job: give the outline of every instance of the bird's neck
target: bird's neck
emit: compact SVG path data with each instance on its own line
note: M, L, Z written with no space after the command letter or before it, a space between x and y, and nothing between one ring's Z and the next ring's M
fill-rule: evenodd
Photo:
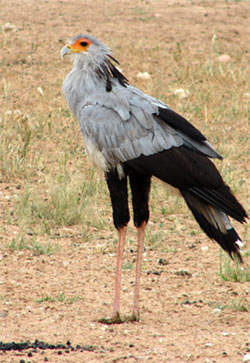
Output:
M128 81L117 68L116 68L111 60L115 61L110 55L111 61L108 57L100 59L96 59L94 63L90 58L86 57L83 58L77 57L72 70L66 78L63 84L63 90L69 106L72 112L77 116L81 109L87 104L95 98L105 93L109 93L118 84L124 87L127 87Z
M65 79L63 85L62 89L68 104L71 110L77 117L79 110L87 104L89 99L95 94L97 89L101 87L100 82L94 71L83 67L80 69L75 66Z
M106 91L109 92L112 90L112 84L115 79L118 80L121 85L125 87L128 85L128 81L126 78L114 64L115 63L119 64L115 58L110 54L104 54L106 55L99 56L94 58L90 56L86 55L85 57L75 57L74 67L77 72L82 72L85 74L89 74L91 78L96 78L99 80L104 80L106 83Z

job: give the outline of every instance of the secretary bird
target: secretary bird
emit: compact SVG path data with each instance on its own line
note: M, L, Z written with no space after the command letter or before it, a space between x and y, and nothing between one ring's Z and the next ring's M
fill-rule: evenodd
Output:
M188 121L159 100L144 93L130 84L127 79L116 66L117 62L109 48L93 36L80 34L72 38L61 50L61 57L72 54L73 68L64 80L63 91L69 107L79 122L87 154L93 164L104 172L111 199L114 226L119 231L113 312L113 317L99 320L108 324L139 320L139 294L141 265L145 230L149 217L149 210L148 206L151 178L153 176L177 188L202 229L208 237L216 241L232 258L236 256L242 262L240 251L241 239L231 224L228 216L242 223L246 221L247 214L223 180L210 158L223 159L209 143L204 135ZM131 187L134 224L138 232L134 302L132 315L123 320L120 315L120 296L122 259L129 216L128 197L128 179Z

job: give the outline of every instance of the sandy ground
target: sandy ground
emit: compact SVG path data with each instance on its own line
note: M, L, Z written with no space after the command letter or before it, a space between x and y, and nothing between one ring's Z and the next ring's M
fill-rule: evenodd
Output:
M141 322L109 326L98 323L97 318L110 315L112 307L115 259L115 246L104 253L102 248L87 242L80 245L77 227L70 227L76 237L70 239L65 226L65 237L55 242L60 245L60 250L50 256L36 256L28 250L10 252L6 249L0 249L0 342L23 342L38 339L50 344L65 344L68 340L75 348L78 344L87 349L71 351L49 350L0 352L0 362L92 362L138 362L142 361L179 363L186 362L218 362L232 363L243 362L244 354L250 354L250 313L225 309L216 309L227 305L237 297L249 302L250 296L249 283L239 284L224 281L218 276L219 256L218 248L205 237L196 245L180 244L175 253L159 252L146 247L143 257L143 268L141 286ZM53 1L0 1L0 20L1 26L9 22L18 28L5 31L4 53L0 55L3 62L9 62L8 78L13 80L20 71L20 63L31 50L32 41L38 52L31 53L32 60L28 58L27 77L30 81L47 79L47 87L55 90L55 94L60 97L60 84L70 65L60 63L59 55L60 49L66 38L80 32L91 32L114 48L119 49L119 42L128 42L128 53L121 55L121 62L125 64L127 73L135 80L137 64L133 64L129 56L134 45L143 48L145 57L151 43L166 42L170 51L178 41L201 51L208 47L215 32L229 46L247 43L249 20L247 16L248 2L220 1L154 0L144 1ZM131 312L133 298L134 268L128 268L123 270L122 314ZM6 196L18 193L18 185L13 181L0 184L1 214L12 205ZM23 92L12 90L19 108L24 102L28 109L40 101L39 94L29 98L28 90L24 88ZM125 261L133 261L136 253L127 246L125 253ZM37 303L45 296L55 299ZM7 230L13 232L15 225ZM166 259L163 265L159 259ZM171 240L167 244L171 249Z

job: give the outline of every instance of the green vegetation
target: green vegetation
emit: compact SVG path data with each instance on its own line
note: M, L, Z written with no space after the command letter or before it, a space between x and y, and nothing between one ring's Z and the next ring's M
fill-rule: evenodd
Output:
M55 226L72 225L82 223L86 223L90 214L86 215L87 210L91 211L94 199L97 198L100 193L100 186L98 182L94 182L94 175L92 172L88 178L89 179L82 180L82 176L77 173L72 176L67 174L65 175L58 175L53 182L50 180L46 191L39 190L31 185L26 185L24 190L20 194L16 204L16 216L20 224L27 226L30 224L37 225L41 228L43 233L51 234L51 229L55 228Z
M66 296L64 292L60 292L60 294L54 298L49 296L46 296L39 299L37 301L39 304L45 302L53 302L51 303L58 301L58 302L62 302L66 304L72 304L77 301L80 297L79 296L67 297Z
M231 301L229 305L227 307L233 310L233 311L250 312L250 303L248 301L238 298L240 299L235 299Z
M19 238L21 239L13 238L10 243L6 244L6 247L12 251L20 250L24 250L25 249L30 251L35 255L48 255L48 256L58 251L59 247L58 245L52 245L49 243L43 244L38 242L33 238L29 240L24 238L24 237Z
M124 270L130 270L134 268L134 263L132 261L128 261L128 262L123 263L122 268Z
M245 299L241 297L237 297L239 298L232 299L228 304L220 305L217 304L216 307L222 310L229 309L233 311L246 312L250 312L250 302Z
M241 283L248 282L250 281L250 266L248 265L242 265L238 262L233 262L226 256L221 254L220 263L220 268L219 275L222 279L226 281L241 282Z

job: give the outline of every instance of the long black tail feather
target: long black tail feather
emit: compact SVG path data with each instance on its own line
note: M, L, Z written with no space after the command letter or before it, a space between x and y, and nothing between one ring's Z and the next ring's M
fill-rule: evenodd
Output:
M247 216L246 212L244 209L232 193L230 189L227 185L223 183L218 189L213 189L198 187L194 187L189 189L189 193L203 200L222 211L239 222L244 223Z
M231 225L227 217L224 213L208 204L198 199L189 193L189 191L181 190L180 191L183 197L195 218L202 230L206 233L208 237L216 241L229 255L233 260L236 255L239 262L244 262L240 253L240 244L242 243L241 239L235 230ZM239 216L237 219L240 220Z

